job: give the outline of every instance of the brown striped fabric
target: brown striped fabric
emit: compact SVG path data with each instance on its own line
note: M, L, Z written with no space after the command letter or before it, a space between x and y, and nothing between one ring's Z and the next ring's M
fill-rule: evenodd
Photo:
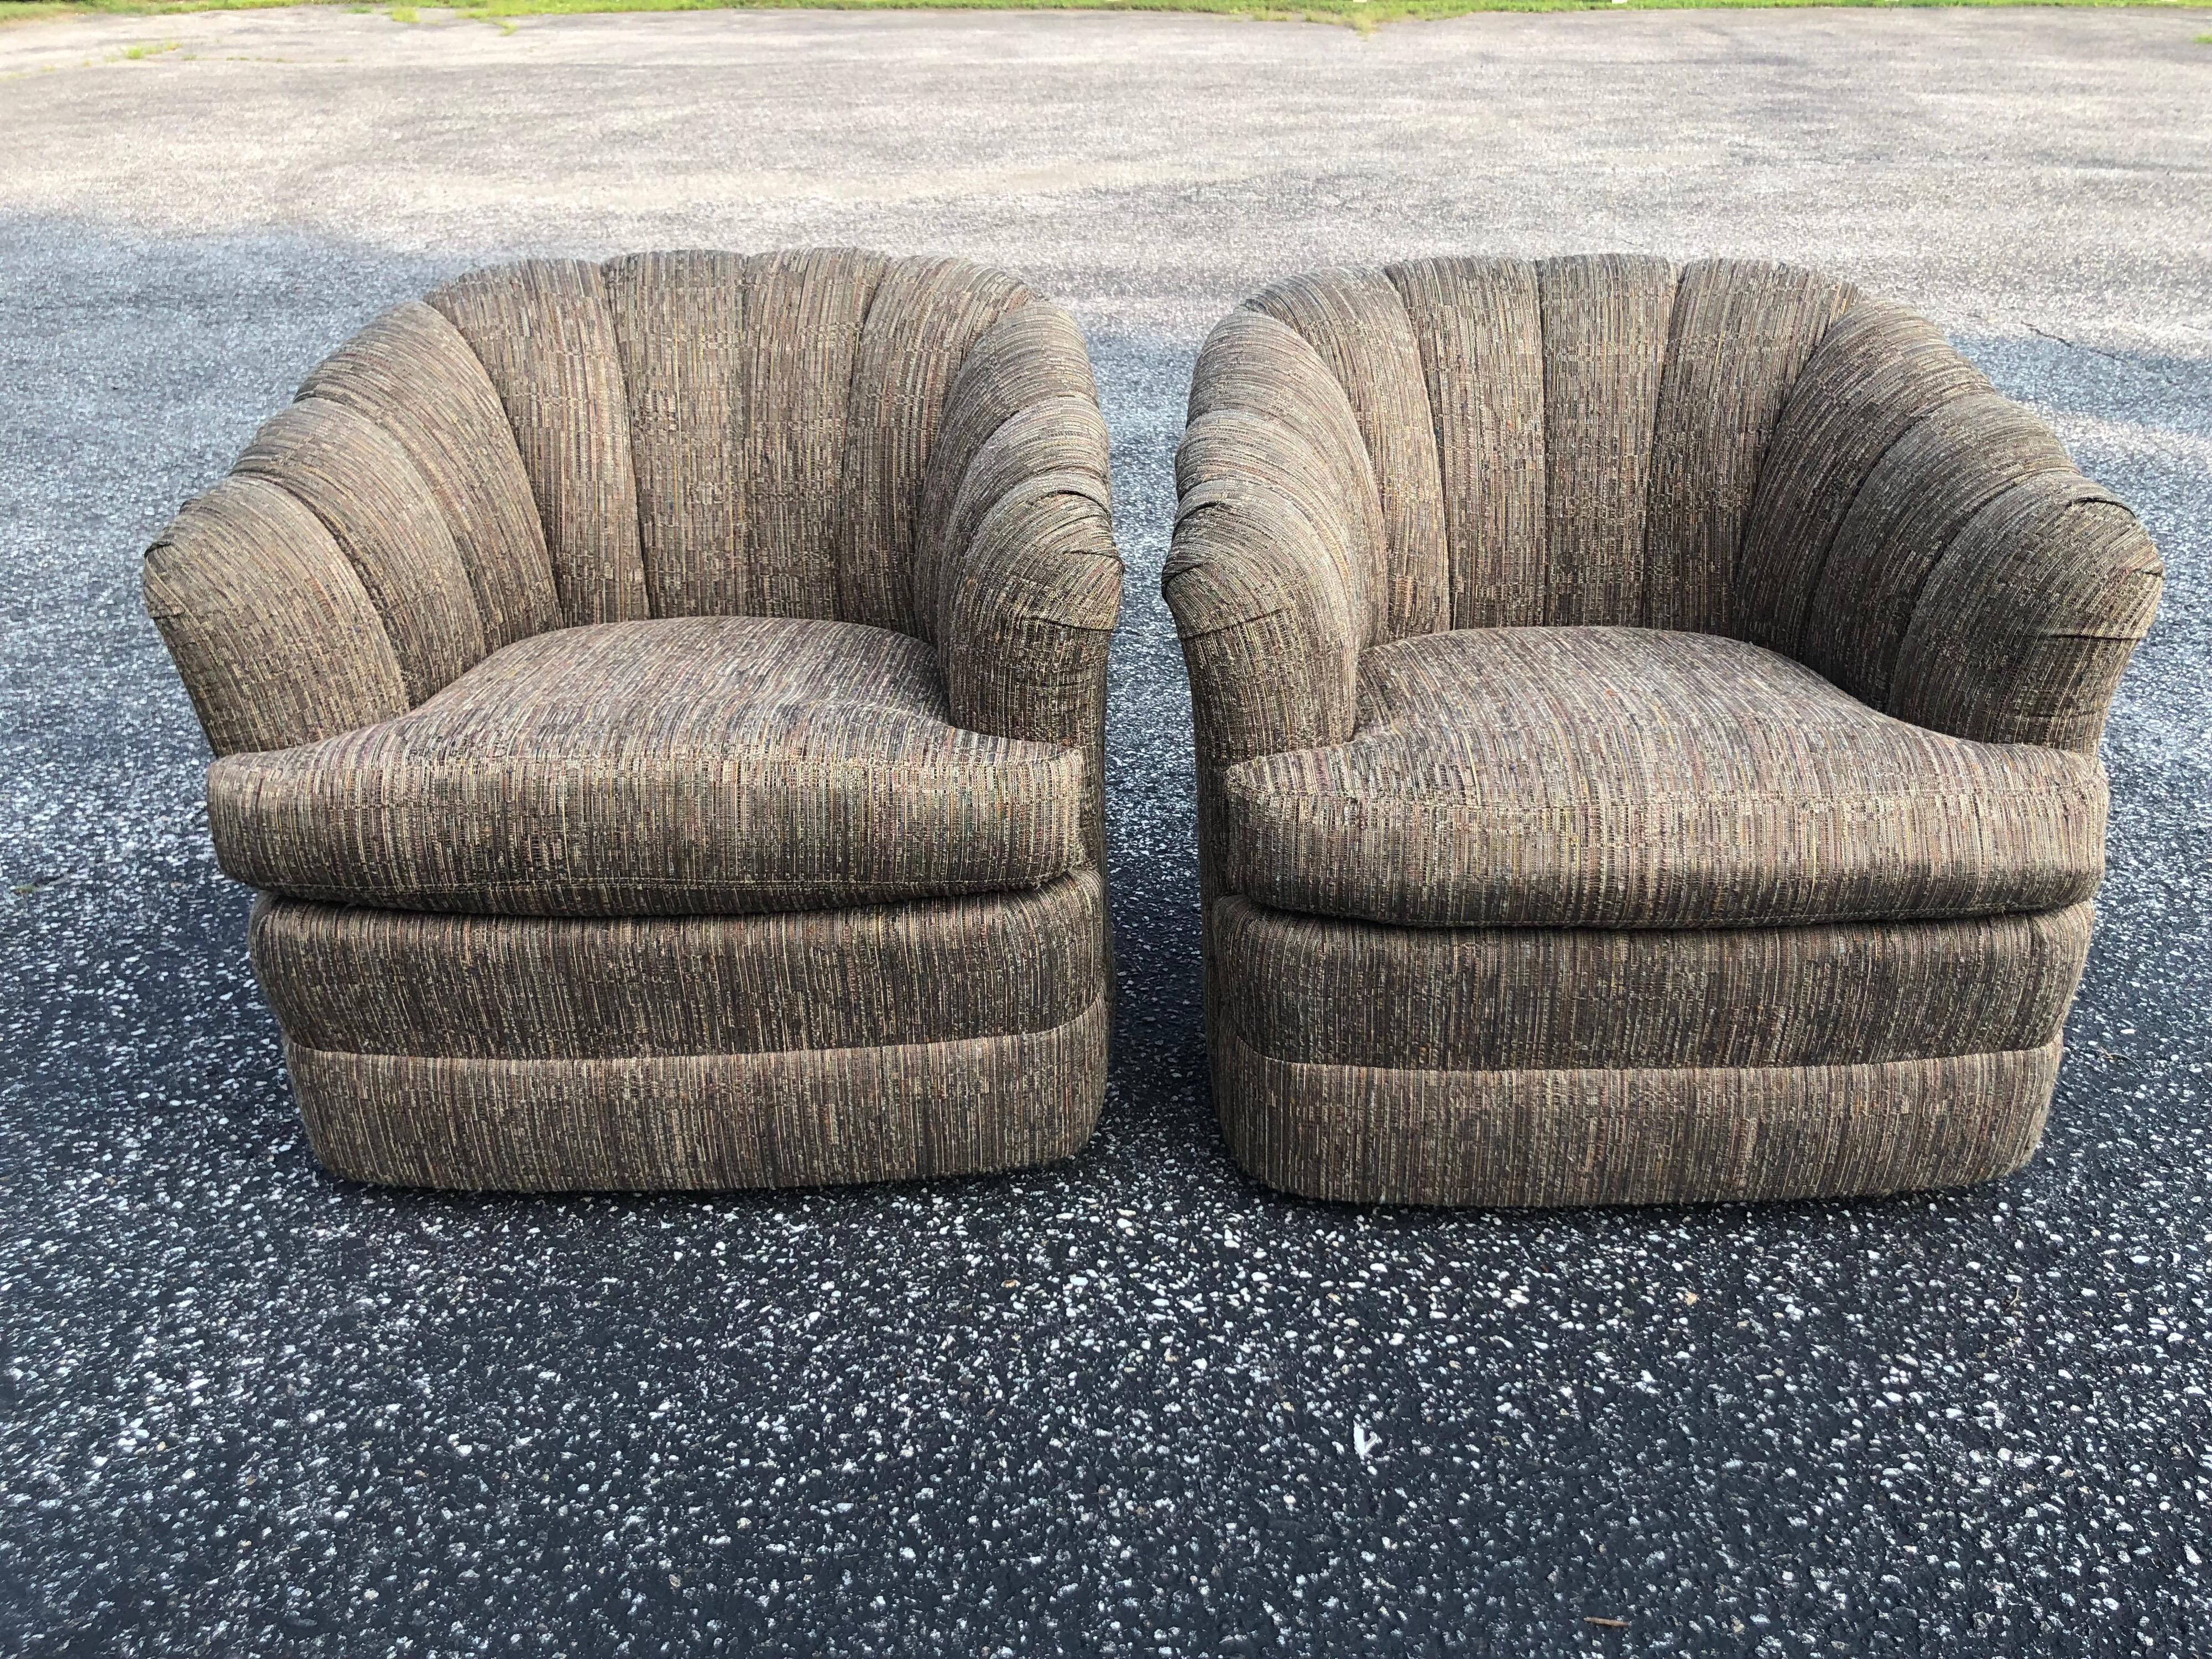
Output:
M291 1042L318 1050L523 1060L747 1053L916 1044L1048 1030L1080 1016L1104 991L1098 943L1105 925L1105 894L1098 870L1088 867L1028 892L852 908L733 916L570 918L461 915L337 907L264 896L249 929L253 962L278 1020Z
M308 398L266 421L236 462L235 472L277 483L316 514L352 563L392 643L410 702L420 702L483 659L488 649L473 587L437 501L404 448L379 425L342 404Z
M344 1178L389 1184L505 1190L684 1190L807 1186L990 1173L1066 1158L1088 1139L1103 1100L1110 1006L1103 996L1076 1018L1048 1030L907 1045L746 1053L529 1060L333 1053L285 1043L285 1057L313 1152L325 1167Z
M2040 1047L2057 1033L2083 967L2090 934L2091 907L1932 921L1865 922L1785 928L1405 928L1276 910L1233 895L1216 905L1212 935L1224 1018L1258 1053L1301 1063L1449 1071L1577 1068L1834 1065Z
M398 442L436 500L474 591L487 651L562 624L562 614L537 507L503 408L480 362L453 325L428 305L411 301L390 309L309 374L298 395L351 408Z
M1759 467L1784 404L1809 355L1833 321L1857 296L1850 286L1790 266L1759 262L1708 259L1684 266L1674 299L1654 438L1644 538L1644 598L1638 622L1652 628L1727 633L1741 543Z
M1492 258L1430 260L1388 267L1413 325L1423 362L1444 501L1450 574L1449 627L1498 626L1541 619L1528 613L1531 599L1543 592L1547 566L1546 357L1536 266L1526 261Z
M747 261L742 254L688 251L634 255L608 262L603 277L623 374L637 496L640 550L652 616L741 615L746 609L749 569L746 455L749 425L748 343L745 313Z
M1381 621L1371 603L1377 590L1370 588L1368 526L1335 490L1350 475L1339 453L1267 416L1242 409L1214 410L1190 422L1177 454L1182 514L1194 514L1218 505L1297 519L1304 528L1298 540L1316 549L1327 561L1310 596L1316 609L1326 611L1345 651L1354 655L1373 639Z
M301 898L461 913L586 915L742 914L1035 887L1084 863L1085 756L1074 749L985 736L953 726L931 651L922 642L878 629L783 618L691 618L562 630L510 647L408 715L308 746L226 757L209 775L210 823L224 869L255 887Z
M1007 417L971 454L945 516L934 589L927 598L927 634L943 641L967 611L961 590L977 578L976 556L986 522L1026 497L1068 495L1088 503L1099 513L1110 513L1108 439L1097 404L1085 397L1070 395L1033 402ZM1109 611L1103 622L1110 628L1115 612Z
M941 575L938 637L950 720L965 730L1028 743L1073 745L1082 757L1085 836L1091 861L1103 868L1103 742L1109 648L1120 601L1121 563L1112 535L1102 424L1097 433L1097 471L1077 468L1023 477L993 464L988 445L970 471L982 480L978 492L964 491L954 511L964 538ZM990 491L966 531L969 494ZM1084 423L1097 424L1096 406L1085 404Z
M1120 602L1106 434L1079 330L1013 278L957 260L808 248L754 255L694 251L492 268L388 312L319 367L222 483L187 507L146 558L144 593L220 760L209 776L210 823L225 868L263 890L252 939L314 1146L331 1169L366 1180L542 1189L805 1183L981 1171L1065 1155L1087 1137L1103 1094L1112 986L1102 793L1107 653Z
M1850 694L1877 708L1887 707L1899 651L1931 574L1976 513L2014 484L2043 472L2074 476L2070 459L2047 427L2030 411L1992 392L1959 397L1940 404L1886 449L1853 495L1814 587L1797 647L1799 658Z
M1279 281L1248 303L1303 336L1340 384L1367 445L1378 492L1388 555L1376 640L1383 641L1431 632L1451 623L1449 560L1443 491L1420 346L1404 301L1387 275L1373 271L1334 271Z
M2106 787L2094 748L2118 677L2154 609L2161 572L2139 525L1923 320L1825 276L1762 262L1599 256L1539 261L1438 258L1390 267L1395 312L1371 273L1335 271L1278 283L1253 303L1290 325L1272 336L1241 313L1209 338L1194 376L1174 545L1162 579L1192 682L1209 1014L1218 1102L1232 1152L1262 1180L1315 1196L1371 1201L1545 1205L1839 1194L1981 1179L2015 1166L2039 1135L2102 864ZM1387 507L1379 565L1362 560L1370 500ZM1445 562L1420 534L1434 478ZM1356 426L1367 468L1346 467L1339 434Z
M749 265L747 298L747 410L744 488L748 505L748 583L740 614L845 619L839 610L839 559L845 505L851 396L862 335L874 296L891 262L882 255L854 249L796 249L758 256Z
M912 612L924 637L939 637L940 585L948 563L950 523L956 501L969 490L968 471L977 453L1012 418L1038 404L1060 405L1071 398L1088 404L1095 416L1098 398L1082 333L1071 318L1057 306L1035 299L1000 317L963 359L945 398L941 426L931 445L920 497L909 582ZM1087 449L1093 432L1101 445L1105 441L1103 418L1078 440Z
M1226 1030L1214 1040L1215 1088L1231 1154L1262 1182L1293 1193L1345 1201L1516 1207L1834 1198L1965 1184L2005 1175L2027 1161L2041 1136L2062 1048L2057 1039L2032 1050L1898 1060L1869 1065L1447 1071L1300 1065L1258 1054Z
M1185 494L1176 527L1174 549L1164 570L1163 587L1176 617L1193 696L1195 732L1201 763L1209 769L1286 749L1342 742L1351 736L1357 717L1358 639L1339 574L1340 541L1278 489L1225 480Z
M598 266L574 261L538 260L475 272L432 292L427 301L454 325L482 362L507 413L519 451L537 500L563 617L571 625L623 620L649 615L623 366L602 273Z
M896 517L896 534L908 538L897 598L912 628L934 643L953 722L993 737L1075 746L1084 757L1085 841L1092 863L1103 869L1103 738L1109 644L1119 613L1121 565L1111 530L1110 450L1080 331L1063 311L1023 291L1006 297L998 321L982 331L948 379L931 367L928 383L945 387L941 420L907 447L926 459L913 483L913 507Z
M1653 444L1678 272L1668 261L1631 256L1594 256L1547 260L1537 268L1543 332L1547 544L1540 607L1516 620L1555 624L1633 623L1648 615L1646 561L1634 555L1644 546Z
M927 464L951 380L973 347L1004 314L1029 302L1030 291L1011 277L954 258L896 261L885 273L869 308L854 366L851 400L847 424L837 617L908 633L918 633L911 578ZM1079 398L1096 413L1095 395Z
M981 517L958 563L951 567L943 594L942 648L951 715L956 724L972 732L1045 743L1095 745L1102 742L1108 646L1118 611L1121 568L1103 489L1079 472L1032 480L1002 495ZM1095 756L1088 775L1095 789L1102 775Z
M1891 302L1869 300L1854 305L1823 337L1793 386L1761 465L1741 557L1734 632L1788 654L1801 649L1810 609L1837 535L1867 478L1893 444L1948 401L1990 392L1988 380L1958 353L1931 323Z
M410 696L391 638L356 566L321 520L294 495L262 478L233 476L186 505L149 550L143 570L143 600L178 667L211 747L219 755L306 744L393 717L407 709Z
M1266 485L1291 503L1323 539L1337 568L1329 597L1341 614L1347 647L1354 652L1387 635L1390 554L1376 477L1358 418L1343 388L1309 342L1270 316L1240 309L1215 327L1200 352L1188 401L1187 436L1177 454L1177 484L1185 511L1204 503L1209 484Z
M2048 745L2094 756L2110 704L2133 650L2148 631L2162 585L2163 564L2134 514L2100 487L2076 475L2044 473L2022 480L1986 504L1961 530L1929 578L1900 647L1888 705L1897 715L1987 742Z
M902 259L846 248L747 255L696 251L625 256L600 267L543 260L476 272L381 317L309 375L298 404L273 419L240 460L240 471L278 483L320 517L361 581L399 660L407 702L417 703L495 649L562 624L646 617L763 615L868 623L933 642L959 720L990 734L1079 743L1103 694L1103 640L1118 613L1119 562L1111 541L1105 433L1079 330L1012 278L951 258ZM198 629L203 671L250 681L267 646L240 622L235 641ZM183 580L172 537L162 580ZM292 598L270 591L262 602L281 613Z
M1228 769L1224 780L1228 888L1281 908L1409 925L1708 927L1982 915L2069 906L2092 895L2101 875L2107 787L2094 757L2026 745L1970 743L1875 714L1785 657L1718 636L1617 629L1513 629L1449 632L1370 651L1363 663L1360 730L1347 744L1261 757Z

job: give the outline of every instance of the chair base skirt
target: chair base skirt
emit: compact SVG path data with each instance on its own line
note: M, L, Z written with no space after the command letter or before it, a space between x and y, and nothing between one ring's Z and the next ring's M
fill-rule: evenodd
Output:
M1252 1050L1231 1030L1216 1030L1214 1079L1224 1134L1237 1162L1266 1184L1305 1196L1355 1202L1516 1207L1682 1203L1840 1197L1968 1184L2012 1172L2031 1158L2041 1136L2062 1049L2057 1037L2041 1048L1871 1063L1776 1067L1414 1071L1283 1061Z
M1301 1194L1344 1200L1504 1207L1805 1199L1961 1185L2009 1173L2033 1153L2053 1091L2063 1020L2087 957L2091 907L1984 918L1713 930L1407 928L1284 912L1229 895L1209 915L1209 1017L1217 1103L1231 1152L1260 1180Z
M1046 1031L913 1045L752 1054L526 1060L335 1053L285 1045L293 1084L315 1157L335 1175L368 1182L434 1188L528 1191L726 1189L814 1186L990 1173L1054 1161L1077 1152L1089 1138L1103 1101L1109 1013L1103 998L1075 1020Z
M281 1025L291 1080L315 1157L336 1176L381 1184L512 1191L702 1190L811 1186L988 1173L1049 1162L1074 1153L1090 1136L1104 1097L1111 1004L1105 979L1104 889L1093 871L1028 892L833 912L658 919L453 916L262 900L251 926L253 961Z

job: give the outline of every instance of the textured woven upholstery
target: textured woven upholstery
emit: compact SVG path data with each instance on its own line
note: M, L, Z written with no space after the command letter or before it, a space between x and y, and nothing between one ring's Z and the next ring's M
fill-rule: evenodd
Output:
M1035 887L1085 862L1084 758L1078 750L975 733L951 724L933 653L921 641L875 628L800 619L714 617L602 624L543 635L503 649L405 716L312 744L218 760L209 776L210 821L226 870L258 888L300 898L452 912L589 915L702 915L814 908Z
M252 933L313 1144L332 1169L368 1180L523 1188L716 1186L880 1178L994 1168L1066 1154L1086 1137L1102 1097L1109 989L1100 785L1106 651L1120 602L1103 428L1080 331L1012 277L955 260L811 248L757 255L686 252L489 268L387 312L317 368L222 482L186 507L147 555L144 593L218 757L209 775L210 822L224 868L268 893Z
M1287 912L1232 895L1216 907L1214 936L1224 1016L1261 1052L1301 1064L1441 1071L1703 1066L1807 1066L2040 1047L2063 1019L2089 934L2091 907L1922 923L1706 928L1401 927Z
M251 935L281 1023L292 1040L308 1048L510 1060L735 1054L908 1045L1051 1030L1081 1017L1105 992L1097 939L1105 917L1101 874L1086 868L1030 892L881 906L736 916L576 918L562 921L347 908L264 896L256 906Z
M1316 914L1425 926L1671 927L1976 915L2063 907L2090 896L2101 872L2106 786L2094 757L2063 750L1965 741L1880 714L1795 662L1763 648L1711 635L1614 628L1452 630L1376 647L1362 659L1359 729L1346 744L1254 757L1224 772L1223 836L1227 886L1267 904Z
M1449 259L1285 280L1220 324L1199 357L1177 469L1181 503L1164 584L1192 679L1215 1091L1231 1150L1266 1181L1323 1197L1446 1203L1552 1204L1829 1194L1949 1183L2002 1173L2034 1149L2103 864L2106 783L2094 754L2112 694L2156 605L2161 568L2135 518L1920 318L1817 274L1763 263L1598 256L1540 261Z

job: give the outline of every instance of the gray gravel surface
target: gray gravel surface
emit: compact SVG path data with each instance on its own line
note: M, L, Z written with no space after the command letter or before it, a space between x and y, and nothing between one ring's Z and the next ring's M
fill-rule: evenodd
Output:
M2212 1650L2212 1190L2208 1190L2208 532L2212 498L2212 58L2200 14L2029 12L1577 14L1352 31L1159 16L719 15L404 26L379 15L253 12L0 30L0 1652L12 1654L2201 1654ZM1197 1010L1187 696L1157 583L1184 382L1204 328L1271 274L1409 252L1590 248L1780 255L1921 305L2142 511L2170 562L2168 599L2112 726L2112 869L2045 1150L2023 1175L1978 1190L1874 1203L1533 1216L1352 1209L1271 1197L1227 1164L1212 1126ZM135 593L137 551L324 353L380 307L489 258L835 240L960 252L1028 273L1089 327L1113 429L1128 587L1110 740L1123 1024L1098 1139L1070 1164L1004 1180L705 1200L468 1199L367 1190L323 1177L307 1155L241 945L246 896L213 867L198 795L204 746Z

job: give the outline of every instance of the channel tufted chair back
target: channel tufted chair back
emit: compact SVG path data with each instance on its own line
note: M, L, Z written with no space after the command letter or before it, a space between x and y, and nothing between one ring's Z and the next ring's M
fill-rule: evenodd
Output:
M956 648L1041 543L1108 548L1105 433L1079 330L1012 277L957 259L811 248L755 255L705 252L646 253L607 262L535 261L480 270L385 313L309 375L295 403L264 425L228 480L190 506L153 553L148 590L217 752L284 747L391 718L419 703L503 646L556 628L690 615L783 617L865 623L937 646L957 721L998 735L1049 738L984 656ZM268 607L247 641L215 637L210 607L234 617L205 583L248 584ZM1093 609L1118 592L1118 565L1103 556L1050 571L1050 580L1087 582Z
M1729 635L1794 657L1873 708L1962 737L2094 750L2108 697L2156 592L2155 560L2129 510L2079 474L2041 421L2004 398L1926 319L1819 273L1767 262L1596 255L1535 260L1461 257L1296 276L1273 284L1218 327L1200 356L1179 471L1187 544L1206 542L1206 509L1271 514L1296 557L1328 564L1341 610L1318 629L1334 660L1306 741L1341 741L1352 730L1358 653L1396 641L1460 628L1612 625ZM1968 603L2005 633L2001 596L1975 591L1998 544L2026 534L2079 550L2082 562L2049 621L2115 634L2058 700L1996 692L1954 607Z
M2015 1168L2041 1133L2103 866L2107 784L2094 754L2113 691L2159 599L2160 562L2136 519L1923 319L1832 278L1771 263L1611 256L1444 258L1281 280L1219 324L1199 356L1178 468L1180 510L1164 580L1192 683L1214 1096L1232 1152L1262 1180L1308 1194L1365 1201L1550 1205L1830 1195L1960 1183Z
M214 747L208 822L222 866L259 890L248 938L316 1154L337 1174L390 1183L544 1190L781 1186L968 1173L1050 1161L1084 1143L1103 1099L1112 992L1100 789L1107 657L1121 573L1110 529L1107 439L1080 331L1015 278L957 259L817 248L769 253L655 252L597 263L540 260L480 270L386 313L317 368L217 485L185 507L146 556L143 592Z

